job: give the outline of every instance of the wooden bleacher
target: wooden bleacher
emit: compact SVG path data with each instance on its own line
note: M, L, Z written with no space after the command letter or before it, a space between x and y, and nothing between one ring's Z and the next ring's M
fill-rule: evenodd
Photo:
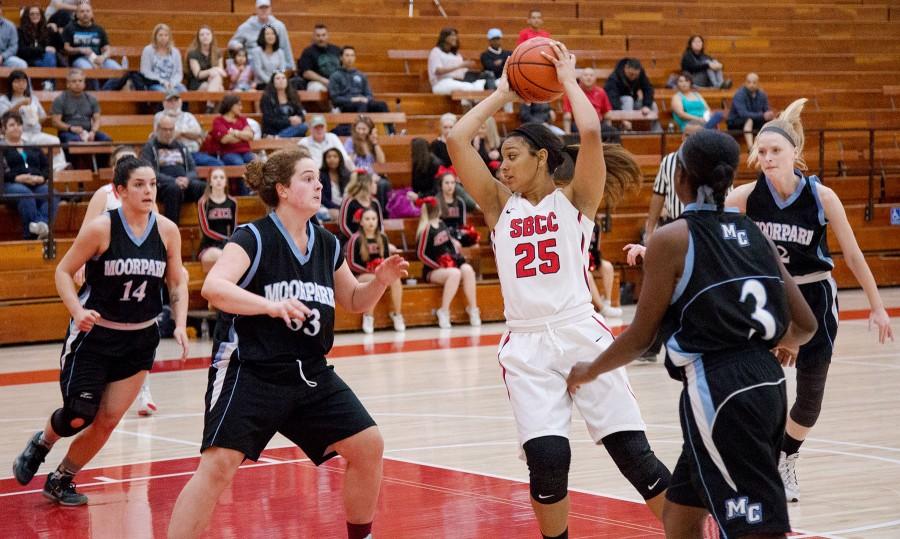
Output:
M807 130L806 159L814 173L822 169L824 182L841 196L862 249L880 285L900 285L900 234L889 223L890 206L900 204L900 26L895 1L875 0L869 2L808 0L746 4L735 0L649 1L564 0L539 3L550 31L577 53L580 67L593 67L605 78L617 59L628 55L641 59L657 90L655 97L662 125L669 123L671 91L662 87L670 73L676 71L688 34L704 33L708 52L724 62L727 75L739 85L747 71L757 72L774 108L781 108L800 96L811 99L802 117ZM444 5L450 19L442 18L432 3L416 2L414 18L406 17L407 4L389 0L336 0L327 3L281 0L275 7L275 15L287 25L295 58L310 41L313 24L323 22L330 26L332 43L356 45L359 69L367 73L376 96L388 103L393 112L375 121L395 123L407 133L379 139L389 161L376 167L397 186L409 185L409 142L414 135L432 139L438 131L438 117L445 112L463 113L463 95L433 96L424 75L425 58L442 26L458 27L464 56L475 59L484 47L487 27L502 28L509 48L533 4L522 0L463 0ZM53 284L54 261L43 261L41 242L18 240L21 224L7 204L0 209L0 316L0 343L60 339L67 314L57 299ZM221 46L254 8L253 0L159 0L136 9L111 0L93 0L96 20L107 29L116 57L126 56L134 69L155 23L166 22L183 54L199 24L211 24ZM601 242L605 255L619 265L623 281L640 280L640 271L622 268L621 246L638 239L650 196L650 186L662 154L676 149L681 137L630 133L622 144L636 155L646 177L641 189L627 197L612 214L612 227ZM97 92L103 113L103 129L119 141L140 142L148 137L153 122L145 104L161 102L161 92ZM501 319L502 303L486 244L471 249L483 277L478 290L484 320ZM181 226L194 307L205 305L198 294L202 276L193 256L200 239L194 205L184 205ZM409 325L432 323L430 311L440 292L435 286L419 284L406 287L405 312ZM59 257L67 249L82 220L87 201L64 201L53 226ZM415 220L386 221L390 239L409 254L414 242ZM182 97L206 128L214 116L202 114L206 101L217 101L222 95L188 91ZM109 180L108 169L88 175L80 171L69 178L74 187L89 189ZM258 217L266 211L256 199L239 199L241 221ZM711 107L727 109L734 91L702 90ZM53 79L61 89L66 69L28 69L34 80ZM300 93L309 111L328 111L327 95ZM841 286L856 286L838 252L835 274ZM250 116L258 118L258 91L240 95ZM497 113L501 133L518 125L516 114ZM268 140L254 142L255 149L270 151L296 141ZM121 77L119 70L90 70L88 78ZM16 0L6 5L5 16L18 21L17 9L26 0ZM357 329L358 317L340 318L339 329ZM376 326L387 327L386 304L377 311ZM47 110L55 93L35 92ZM356 115L327 115L332 127ZM870 185L874 196L870 220L866 219ZM93 153L111 150L111 146L72 150ZM454 318L465 320L461 305L454 305ZM753 177L753 171L741 168L741 182ZM3 84L9 69L0 68L0 88ZM825 155L819 164L820 136ZM487 232L477 220L485 243ZM242 174L238 166L228 176ZM866 129L884 129L871 135Z

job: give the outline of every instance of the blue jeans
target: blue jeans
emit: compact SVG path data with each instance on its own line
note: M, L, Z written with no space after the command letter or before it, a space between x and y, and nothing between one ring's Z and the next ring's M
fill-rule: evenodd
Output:
M48 189L47 183L35 186L26 185L15 182L9 182L4 184L4 194L28 194L45 195L41 198L20 198L15 200L16 205L22 221L23 233L23 239L30 239L33 237L28 228L29 224L33 222L40 222L49 223L49 219L48 206L46 196ZM59 203L59 199L55 197L53 209L55 214Z
M723 120L724 114L720 111L714 111L716 112L711 112L709 120L708 119L704 126L707 129L717 129L719 123Z
M236 166L250 163L256 157L254 153L250 152L244 153L224 153L220 155L220 158L223 163L228 166Z
M3 59L3 67L17 68L21 68L23 69L29 67L26 61L16 56L11 56Z
M222 161L208 154L201 152L194 152L192 156L197 166L223 166L224 164Z
M60 131L59 134L60 141L63 143L78 142L82 142L82 140L78 134L68 131ZM111 141L112 139L106 134L98 130L95 134L95 141L99 142L102 141Z
M283 138L292 138L305 136L308 130L308 126L304 123L302 123L295 126L290 126L285 128L276 134L277 136Z
M160 84L152 84L147 89L151 91L166 92L167 90L164 85ZM172 88L175 89L179 91L179 92L183 92L187 91L185 86L179 83Z
M36 67L57 67L57 58L55 52L46 52L46 50L44 54L40 59L35 60L34 65Z

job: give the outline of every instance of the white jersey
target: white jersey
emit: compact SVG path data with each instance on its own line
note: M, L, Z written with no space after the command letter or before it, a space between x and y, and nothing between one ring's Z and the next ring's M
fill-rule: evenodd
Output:
M115 190L113 183L109 183L99 188L106 193L106 201L104 211L110 211L108 210L118 209L122 204L121 200Z
M517 193L509 198L500 215L492 234L492 241L504 302L504 316L508 322L544 323L553 321L577 311L592 313L591 297L588 281L588 249L594 226L593 219L582 215L560 189L556 189L535 206Z

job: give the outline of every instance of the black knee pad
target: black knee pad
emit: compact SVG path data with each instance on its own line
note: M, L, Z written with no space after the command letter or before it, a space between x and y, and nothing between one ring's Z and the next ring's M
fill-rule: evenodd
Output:
M571 452L568 439L560 436L544 436L527 441L523 446L529 470L531 497L539 503L549 505L563 500L567 495L568 475L571 459Z
M75 397L67 399L63 408L58 409L51 415L51 425L55 433L62 437L69 437L74 435L88 427L92 422L96 416L99 409L99 404L91 401ZM78 427L73 427L71 423L77 419L83 420L83 424Z
M797 384L797 394L795 402L791 409L790 414L791 419L803 427L811 428L815 425L821 410L830 362L824 361L819 365L809 368L798 369L796 378Z
M669 484L671 475L667 467L655 456L643 431L623 431L608 435L601 440L604 446L622 474L629 481L645 500L652 498L665 491Z

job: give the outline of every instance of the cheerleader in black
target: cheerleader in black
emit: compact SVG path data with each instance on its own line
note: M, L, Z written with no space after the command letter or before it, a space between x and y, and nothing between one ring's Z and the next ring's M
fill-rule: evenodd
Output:
M204 273L208 273L222 253L224 246L237 224L237 205L236 200L227 194L228 180L224 170L218 167L211 172L205 193L198 201L198 216L202 237L197 258L201 263Z
M465 261L458 245L452 237L446 224L441 221L439 204L433 196L417 199L416 204L421 207L421 215L417 233L417 256L424 264L423 279L429 282L443 285L443 291L441 305L435 312L440 328L447 329L451 328L450 313L450 306L461 282L467 303L466 309L471 326L481 326L480 312L477 305L476 290L476 276L473 267Z
M377 191L377 184L370 174L361 169L357 169L352 175L346 188L340 210L339 222L341 235L345 241L359 229L362 211L372 207L378 214L378 230L383 232L383 212L381 206L376 197Z
M375 271L375 278L364 285L358 282L343 259L336 237L310 220L322 205L318 166L304 149L276 151L267 161L247 164L247 182L273 212L234 231L219 260L205 279L202 294L221 313L217 324L205 403L205 422L199 467L176 500L168 530L168 538L197 538L207 527L221 493L229 486L243 459L256 460L276 431L291 439L317 466L339 454L345 458L344 499L349 538L361 539L370 535L381 483L383 440L377 426L351 389L343 382L326 360L334 339L335 304L350 312L365 312L374 306L391 282L405 276L408 263L398 256L387 257ZM293 491L288 496L305 495Z
M370 281L375 278L374 272L384 259L390 256L390 244L386 235L378 230L378 215L375 209L371 207L363 211L360 222L360 229L350 237L346 249L346 258L351 270L362 283ZM405 323L402 313L402 283L399 279L390 284L392 309L389 314L394 326L395 331L401 332L405 331ZM374 308L362 314L362 329L364 333L371 334L374 330Z

